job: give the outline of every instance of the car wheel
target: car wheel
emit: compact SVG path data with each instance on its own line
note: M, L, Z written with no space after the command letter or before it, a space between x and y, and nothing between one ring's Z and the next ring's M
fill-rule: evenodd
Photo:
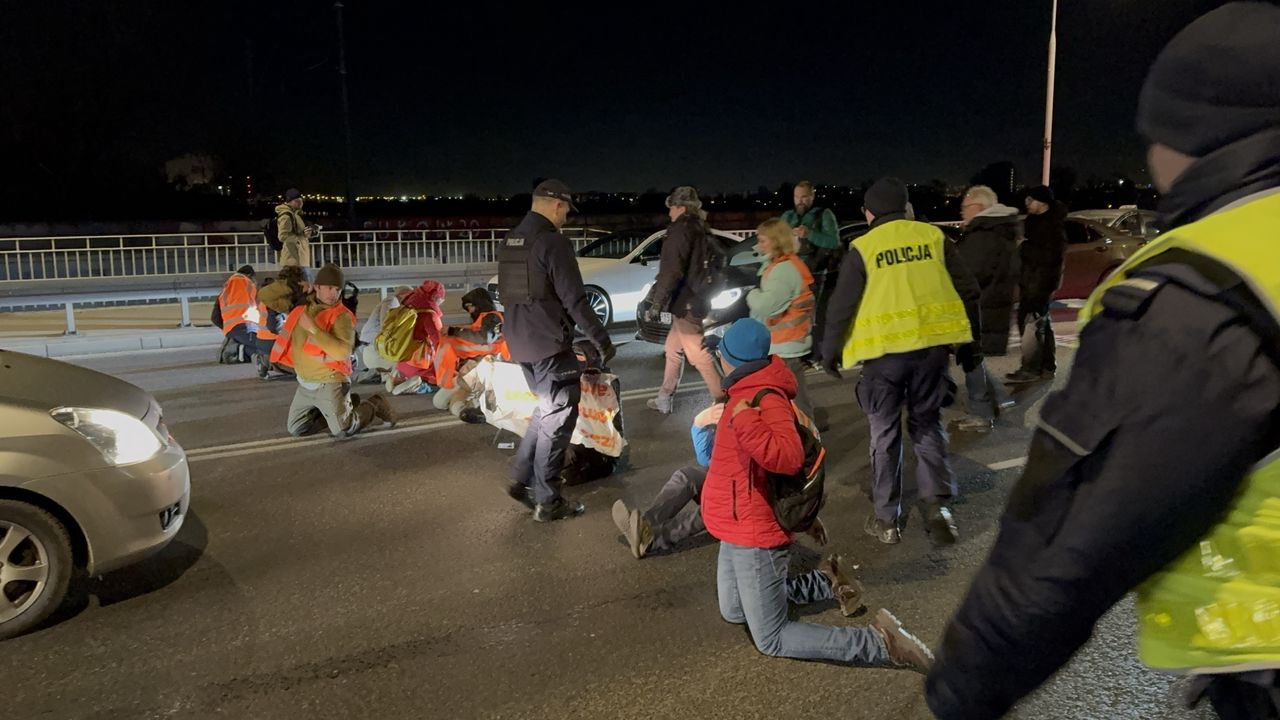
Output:
M603 325L607 326L610 324L612 315L611 306L608 296L602 289L594 286L587 286L584 288L587 299L592 309L600 320Z
M49 513L28 503L0 499L0 641L28 631L43 621L60 606L68 590L73 570L71 539L65 527Z

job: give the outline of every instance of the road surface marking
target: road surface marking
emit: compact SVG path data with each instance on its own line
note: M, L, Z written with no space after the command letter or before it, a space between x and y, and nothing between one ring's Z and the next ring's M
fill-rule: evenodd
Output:
M994 463L987 465L988 469L995 471L997 471L1025 466L1027 462L1027 457L1020 457Z

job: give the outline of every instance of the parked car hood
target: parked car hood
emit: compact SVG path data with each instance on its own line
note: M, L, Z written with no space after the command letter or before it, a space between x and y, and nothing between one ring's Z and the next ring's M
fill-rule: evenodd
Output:
M63 406L102 408L116 410L140 418L145 416L151 405L151 396L138 387L110 375L51 359L0 349L0 402L11 402L46 411Z

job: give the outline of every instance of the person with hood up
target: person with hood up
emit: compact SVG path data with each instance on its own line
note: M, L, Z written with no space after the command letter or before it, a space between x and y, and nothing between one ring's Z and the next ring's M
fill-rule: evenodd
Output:
M961 211L964 228L959 244L961 255L980 288L978 344L972 347L963 347L957 353L957 360L964 372L968 399L968 415L959 422L958 429L984 432L992 429L997 411L1013 406L1013 401L985 364L984 357L1006 355L1013 304L1013 290L1017 279L1014 272L1013 259L1018 240L1022 233L1017 211L999 202L995 192L986 186L976 185L969 189L962 200Z
M442 303L446 294L444 286L438 281L427 279L417 288L407 294L402 302L403 307L412 308L418 311L413 333L414 350L408 359L396 364L394 374L386 380L389 391L397 395L408 393L427 394L436 391L437 374L434 362L435 353L439 347L443 322Z
M1026 239L1019 247L1020 269L1017 323L1021 338L1021 369L1006 376L1006 384L1022 384L1052 378L1056 369L1055 355L1056 343L1050 320L1050 308L1054 295L1062 280L1067 239L1064 223L1067 213L1066 206L1055 199L1053 192L1047 185L1029 189L1025 202L1028 213L1024 223Z
M462 305L472 319L471 324L449 326L441 340L434 361L440 388L433 397L433 404L437 409L446 410L467 422L484 422L483 414L470 405L472 390L463 379L468 369L485 356L496 355L509 362L510 353L502 334L503 316L496 308L488 291L484 288L475 288L462 296Z
M294 187L285 191L284 202L275 207L278 236L282 246L279 253L278 262L281 266L292 265L308 268L312 267L312 256L309 241L314 231L304 223L300 212L304 202L300 191Z
M1162 195L1158 209L1164 232L1134 254L1094 292L1081 311L1083 330L1067 384L1044 401L1022 476L1012 490L997 539L946 630L926 689L928 706L940 720L998 719L1062 667L1090 639L1100 618L1135 589L1138 657L1156 671L1190 677L1183 687L1189 705L1206 696L1222 720L1280 719L1280 633L1275 617L1280 588L1280 514L1280 227L1280 8L1269 2L1231 2L1201 17L1173 37L1152 65L1138 100L1137 129L1147 142L1151 180ZM1108 705L1108 716L1135 715L1128 709Z
M664 414L671 414L674 404L673 397L682 378L686 358L699 371L714 403L721 395L721 384L712 355L704 346L702 322L709 311L711 286L704 267L708 253L715 252L701 201L694 187L681 186L672 191L665 201L671 222L662 246L659 270L649 295L648 322L657 322L662 312L670 312L672 324L665 343L666 362L663 379L657 397L647 400L648 407Z
M769 656L828 661L858 666L904 668L926 673L934 658L926 647L905 630L889 611L881 609L870 626L837 627L793 621L788 618L788 602L807 604L836 599L846 616L861 610L861 585L844 577L839 556L829 556L814 570L792 578L788 577L790 549L794 537L779 525L769 499L769 473L794 474L802 469L804 453L792 402L796 392L796 378L781 358L769 354L770 334L762 323L746 317L731 324L718 347L728 399L716 427L710 465L701 493L701 510L707 532L720 541L717 570L717 584L720 613L725 622L746 626L758 651Z

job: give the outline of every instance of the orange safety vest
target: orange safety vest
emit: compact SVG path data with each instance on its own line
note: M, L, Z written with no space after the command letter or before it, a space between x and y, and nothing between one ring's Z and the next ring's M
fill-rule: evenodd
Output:
M256 335L259 340L268 341L275 341L277 334L271 331L269 323L269 312L264 302L258 301L259 320L258 329Z
M775 267L784 262L790 262L800 274L802 289L783 312L768 318L765 323L770 332L771 344L775 345L801 340L810 334L816 306L814 295L812 291L813 278L806 265L795 255L791 254L776 258L763 272L761 282L763 284Z
M291 337L301 315L308 307L302 304L291 311L275 341L270 358L273 363L280 363L289 367L295 367L292 358ZM350 356L338 359L327 356L323 350L309 339L303 345L302 350L310 355L323 358L324 365L345 375L351 375L353 368ZM332 330L338 318L344 314L349 315L354 323L356 317L345 306L340 303L321 311L315 316L314 321L319 328L327 332Z
M236 272L226 282L218 298L218 303L223 321L223 334L227 334L234 328L247 322L245 315L248 310L257 304L257 288L252 279L245 275Z
M439 386L452 389L456 383L456 378L459 365L467 359L496 354L501 355L504 360L510 360L510 354L505 338L501 336L492 344L472 342L460 336L445 336L441 337L441 345L435 357L435 366ZM482 313L466 328L474 332L482 332L486 316L493 315L503 320L502 314L496 311L487 311Z

